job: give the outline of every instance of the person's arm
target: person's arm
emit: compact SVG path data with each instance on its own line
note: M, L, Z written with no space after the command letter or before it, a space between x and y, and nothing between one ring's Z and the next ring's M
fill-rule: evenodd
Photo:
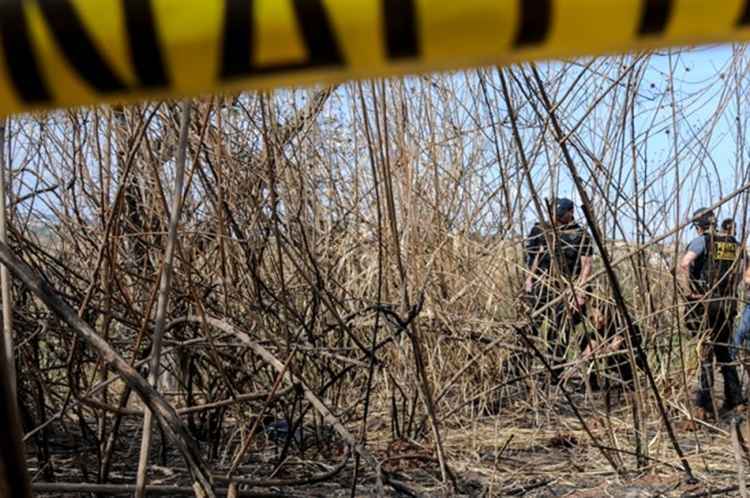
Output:
M687 297L693 299L698 299L704 297L695 293L694 292L690 285L689 276L690 268L698 256L698 254L692 250L688 250L683 256L678 264L676 273L679 286Z
M585 287L586 283L592 272L593 260L593 256L581 256L581 270L577 282L576 300L578 305L581 306L585 303L586 299Z
M538 268L539 262L541 258L541 254L537 253L534 259L526 279L525 288L526 292L530 292L533 290L534 278Z
M581 257L581 270L578 279L577 284L581 287L585 285L590 276L592 272L593 256L588 255Z

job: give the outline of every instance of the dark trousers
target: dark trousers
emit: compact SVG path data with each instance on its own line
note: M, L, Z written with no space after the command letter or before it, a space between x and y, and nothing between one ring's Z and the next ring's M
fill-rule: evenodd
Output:
M620 351L608 355L605 360L602 370L594 369L589 376L589 384L594 391L603 388L606 390L621 387L626 390L632 390L634 376L630 359L627 353L621 349ZM636 357L636 364L639 363Z
M573 309L568 303L568 298L551 306L533 320L534 329L538 335L546 328L546 351L541 351L547 354L549 362L552 368L552 382L556 384L563 370L562 366L565 362L565 354L572 332L584 319L586 312L585 306L580 310ZM550 302L560 294L553 289L537 287L527 294L528 303L533 313L544 308ZM581 348L585 348L585 343L581 343Z
M733 327L736 314L736 306L732 298L728 300L705 303L690 303L688 323L695 333L708 333L707 340L701 350L699 382L695 402L698 407L709 410L713 408L713 400L712 395L714 380L713 358L717 361L724 380L725 407L732 407L742 402L743 398L738 374L736 368L732 363L732 343Z

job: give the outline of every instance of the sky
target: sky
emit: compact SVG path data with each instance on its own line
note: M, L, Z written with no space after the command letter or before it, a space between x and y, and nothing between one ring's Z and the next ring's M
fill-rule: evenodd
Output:
M750 179L746 179L750 157L750 150L741 143L745 133L737 129L739 116L741 126L750 126L744 109L748 107L747 96L747 57L737 67L731 68L735 46L721 45L684 50L662 51L651 55L637 98L638 173L641 184L649 181L654 183L648 192L647 215L665 221L663 226L653 226L655 232L668 231L676 220L676 199L670 197L677 178L675 163L679 165L682 187L679 199L679 218L685 220L696 208L711 204ZM593 151L603 150L600 130L595 129L607 116L597 115L583 124L581 135ZM739 199L722 209L718 216L736 216L742 229L744 213ZM739 104L731 92L727 96L727 78L740 78ZM558 193L578 200L572 184L562 179ZM674 89L676 133L673 120L669 77L671 65L674 70ZM603 77L590 88L603 89L609 85L607 78ZM502 117L504 107L495 94L496 116ZM549 177L543 164L538 167L540 181ZM604 157L608 167L613 167L618 157ZM629 185L631 170L626 168L622 182ZM344 105L334 110L339 116L348 114ZM460 82L466 82L465 73L458 73L453 77ZM575 110L569 110L568 123L575 122ZM624 212L621 221L628 231L628 214ZM493 160L494 150L486 150L486 159ZM551 62L548 67L560 66L560 62ZM344 98L338 104L352 102ZM691 236L688 230L682 236ZM571 78L578 74L572 70ZM473 109L467 105L467 113Z
M667 231L676 224L677 197L672 194L679 175L681 186L679 201L680 220L685 221L695 209L712 204L749 181L748 174L750 152L744 143L748 121L747 112L748 66L746 57L734 59L734 52L745 48L721 45L670 51L665 50L652 55L643 76L636 104L635 128L638 139L638 172L642 186L647 181L653 182L649 194L649 216L665 221L664 225L655 227L655 232ZM717 214L719 218L734 216L743 230L746 196L740 196L723 207ZM570 180L562 180L560 186L561 193L577 200L575 189ZM601 149L594 130L581 134L593 150ZM627 215L620 221L629 228L634 228ZM681 233L682 240L695 234L690 229ZM670 72L674 75L674 93L670 87ZM626 185L633 171L625 171Z

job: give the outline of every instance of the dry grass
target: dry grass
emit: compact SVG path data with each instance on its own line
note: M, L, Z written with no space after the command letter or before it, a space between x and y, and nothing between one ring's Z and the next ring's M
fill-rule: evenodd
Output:
M560 164L560 154L524 68L507 70L509 113L497 73L488 72L196 101L188 148L187 183L166 320L207 315L239 329L288 368L381 463L392 494L418 491L427 496L451 491L476 496L642 496L678 496L691 491L649 384L639 372L638 398L615 392L608 410L604 394L586 391L583 372L592 366L573 345L568 349L570 399L545 384L547 372L518 333L529 318L520 290L524 279L523 238L547 196L570 193L571 176ZM682 133L666 159L647 162L651 123L674 126L678 119L641 94L655 92L647 81L654 61L641 55L620 60L600 59L545 68L545 78L579 161L632 318L640 328L656 386L679 444L703 490L731 486L737 469L727 421L691 428L690 398L697 367L697 340L685 332L670 270L684 241L685 214L721 189L723 209L744 213L747 204L746 165L737 165L732 184L724 172L706 170L707 152L693 133ZM125 109L93 109L18 120L10 127L16 200L12 223L12 248L74 306L125 360L138 365L149 355L172 190L178 107L164 102ZM133 468L110 475L107 462L133 462L141 418L126 414L127 438L119 427L116 406L140 410L141 404L115 378L96 351L81 346L71 328L56 319L27 291L16 284L14 310L20 395L34 480L133 482ZM175 407L190 407L259 392L261 397L183 416L209 467L224 471L235 457L260 477L312 475L339 456L322 443L307 451L264 438L247 445L250 428L284 420L319 431L330 425L297 387L272 396L278 372L234 336L207 326L182 325L166 330L160 389ZM695 94L658 94L686 113L715 104L699 129L707 134L734 113L721 103L694 100L711 92L711 80ZM56 441L63 433L94 450L91 462L59 456ZM590 307L612 302L611 282L602 274L592 281ZM728 96L742 88L744 51L733 55L732 78L721 79ZM376 474L362 459L356 472L361 493L375 490ZM335 481L342 495L351 486L355 464L349 463ZM744 138L744 107L739 106L735 141ZM179 470L185 465L171 452L162 466ZM570 336L574 345L592 326L589 320ZM509 115L516 117L521 135L513 136ZM642 430L640 467L635 428Z

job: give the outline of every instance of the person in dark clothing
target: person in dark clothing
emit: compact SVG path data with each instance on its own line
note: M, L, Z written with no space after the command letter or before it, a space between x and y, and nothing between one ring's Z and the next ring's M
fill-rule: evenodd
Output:
M677 271L688 305L686 320L689 329L706 339L701 348L701 363L698 387L694 404L703 412L698 414L704 417L716 412L712 395L714 375L713 364L714 356L719 364L724 380L724 402L718 413L725 413L745 402L736 368L732 363L732 334L736 311L736 296L742 252L739 243L733 236L719 233L715 229L716 220L712 211L703 208L693 214L693 225L699 234L689 245L679 264Z
M735 222L733 218L728 218L723 220L721 224L721 230L723 235L735 237Z
M526 265L529 273L525 283L525 291L533 314L540 310L566 290L574 289L574 295L568 300L563 300L548 308L542 313L538 313L533 323L538 334L546 327L547 352L553 359L552 363L558 367L553 370L553 383L557 383L562 372L559 366L565 363L564 357L571 331L584 319L586 308L586 291L585 284L591 273L593 249L589 234L574 221L574 204L570 199L560 198L553 203L551 223L537 222L532 228L526 241Z
M607 302L600 302L594 309L591 315L591 320L593 324L593 334L587 337L586 346L582 355L582 360L593 359L599 357L604 359L599 366L604 368L594 368L589 377L590 387L595 390L602 386L609 393L612 389L620 387L627 392L633 388L634 374L631 363L626 335L628 331L624 320L614 304ZM636 354L632 354L637 366L642 367ZM631 338L631 341L641 341L641 337ZM604 386L601 385L600 379L604 379Z

